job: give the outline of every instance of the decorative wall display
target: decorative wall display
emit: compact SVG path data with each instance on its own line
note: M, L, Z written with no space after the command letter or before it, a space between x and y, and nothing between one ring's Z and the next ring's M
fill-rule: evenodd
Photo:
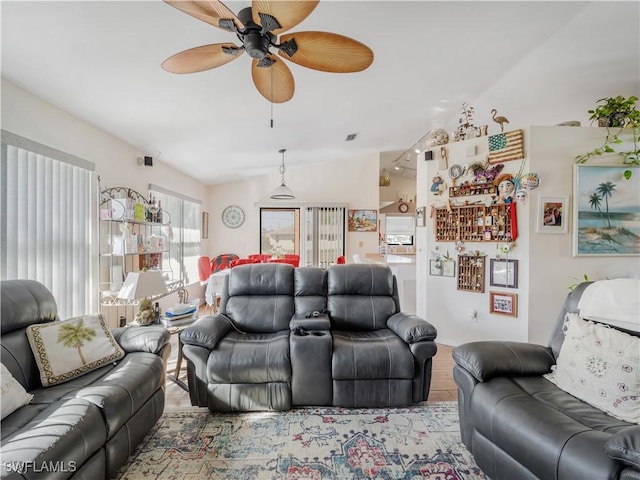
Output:
M596 166L576 165L575 172L573 230L573 256L640 256L640 191L637 180L639 173L634 173L629 181L624 176L625 171L638 169L627 166Z
M430 275L435 276L455 277L455 261L451 259L430 259Z
M208 236L209 224L209 216L208 212L202 212L202 227L201 225L202 233L202 238L207 240Z
M476 242L489 241L511 241L517 238L515 203L509 204L494 204L490 206L480 205L456 206L439 208L435 208L435 233L436 241L472 241Z
M491 291L490 294L490 313L500 314L515 317L517 317L517 294Z
M348 228L349 232L377 232L377 210L348 210Z
M567 233L569 220L568 217L569 210L568 201L568 196L540 196L538 200L538 208L537 233Z
M497 163L521 159L524 158L524 151L523 130L522 129L488 136L489 148L488 162L492 164Z
M460 255L458 258L458 269L457 290L480 293L484 293L485 287L485 281L484 277L485 267L485 256L483 255L467 254L469 255Z
M416 209L416 226L419 227L424 227L425 225L426 207L421 207Z
M518 284L518 260L510 259L500 259L492 258L490 261L490 285L509 288L517 288Z

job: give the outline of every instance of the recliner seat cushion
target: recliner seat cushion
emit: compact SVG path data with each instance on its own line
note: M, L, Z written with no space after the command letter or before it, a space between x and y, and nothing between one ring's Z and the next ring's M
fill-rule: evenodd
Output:
M574 472L575 476L566 478L609 478L606 472L615 471L615 463L604 453L603 442L613 433L631 425L611 417L568 394L541 377L500 377L477 385L474 390L470 406L475 431L474 436L480 435L503 451L520 464L526 466L539 478L555 478L558 471ZM590 472L588 476L580 476L578 472ZM558 452L564 452L559 460Z
M289 347L289 330L273 333L253 333L244 335L235 331L231 332L219 342L215 349L211 351L207 364L207 375L209 383L254 383L291 382L291 367Z
M413 357L407 345L389 329L380 329L380 330L360 332L340 331L332 331L333 343L332 370L332 379L337 380L390 379L412 379L414 374L414 362Z

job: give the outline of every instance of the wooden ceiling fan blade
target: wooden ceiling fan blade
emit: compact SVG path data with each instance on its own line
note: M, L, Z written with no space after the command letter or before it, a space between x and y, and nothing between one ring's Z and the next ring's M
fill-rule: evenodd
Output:
M234 31L233 23L236 29L243 29L244 25L230 9L221 2L216 0L164 0L164 2L172 6L185 13L216 27L229 31Z
M292 73L287 65L280 59L274 56L268 56L261 60L254 60L252 63L252 76L254 84L261 95L273 103L285 103L293 97L295 89L295 84ZM272 61L273 63L269 66L259 66Z
M226 64L234 60L243 54L244 50L231 43L222 43L201 46L186 50L170 57L162 63L162 68L168 72L182 74L199 72L209 70Z
M277 35L292 28L300 23L315 9L320 0L281 0L277 1L261 0L252 0L252 11L253 21L257 24L266 27L260 14L268 15L276 19L280 27L267 30Z
M372 50L365 45L351 38L334 33L309 31L282 35L280 39L281 47L278 52L280 56L299 65L316 70L334 73L349 73L363 71L372 64L374 57Z

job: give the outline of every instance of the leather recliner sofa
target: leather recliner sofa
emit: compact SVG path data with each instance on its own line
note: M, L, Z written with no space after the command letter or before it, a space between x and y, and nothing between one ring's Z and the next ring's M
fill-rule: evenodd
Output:
M428 321L400 312L396 281L389 267L375 264L351 264L330 266L327 270L311 267L295 268L286 263L244 265L233 268L226 279L219 314L202 317L182 332L183 354L186 359L191 404L219 411L287 410L294 406L313 406L372 407L408 405L428 399L432 360L436 352L436 330Z
M563 330L566 314L579 312L578 303L590 281L581 284L567 296L547 346L516 342L483 341L464 344L454 348L454 379L457 383L460 425L462 440L486 475L493 480L578 480L640 480L640 426L613 417L562 390L542 376L550 372L557 359L565 337ZM618 329L637 337L639 333L624 329Z
M166 362L170 353L170 333L163 327L129 327L111 330L115 339L125 352L125 356L118 361L63 383L43 388L38 368L27 338L26 329L29 325L59 320L56 303L50 291L43 284L30 280L8 280L0 282L1 318L1 360L13 376L33 397L30 403L17 409L2 420L0 453L2 479L46 478L110 479L126 461L143 438L157 422L164 410Z

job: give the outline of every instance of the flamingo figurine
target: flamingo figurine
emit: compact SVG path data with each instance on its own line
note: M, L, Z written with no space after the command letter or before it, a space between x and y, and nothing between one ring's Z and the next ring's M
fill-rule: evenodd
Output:
M504 124L506 123L508 124L509 122L507 118L503 116L497 116L496 118L497 110L492 108L491 112L493 121L499 124L501 128L501 132L505 131L504 130Z

